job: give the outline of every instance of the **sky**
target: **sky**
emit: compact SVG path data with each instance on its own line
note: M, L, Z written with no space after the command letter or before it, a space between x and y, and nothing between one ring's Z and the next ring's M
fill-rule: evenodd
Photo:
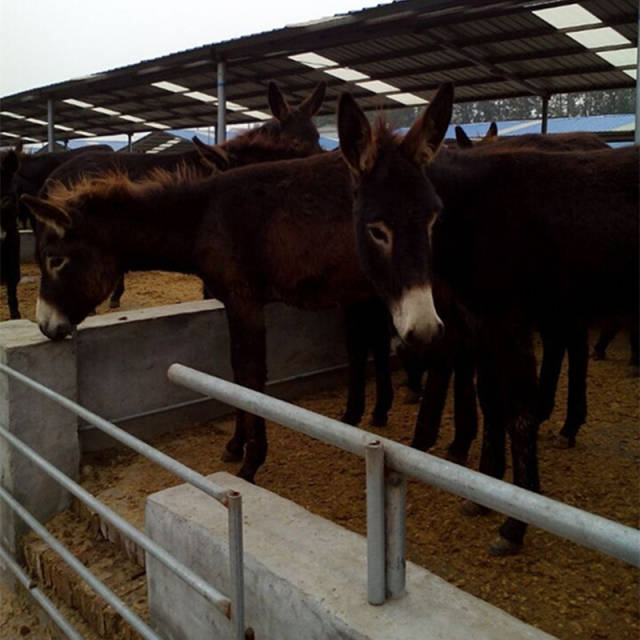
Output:
M0 97L135 63L169 53L347 12L384 3L384 0L322 0L313 3L301 0L7 0L0 0Z

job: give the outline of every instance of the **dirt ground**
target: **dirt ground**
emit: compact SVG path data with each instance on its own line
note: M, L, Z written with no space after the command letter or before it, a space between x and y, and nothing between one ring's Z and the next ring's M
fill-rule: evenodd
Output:
M459 514L460 498L411 482L407 502L407 557L454 584L550 634L566 640L636 639L640 637L639 572L628 565L530 527L523 552L515 557L495 559L485 551L503 519L499 514L467 519ZM633 527L640 526L640 379L628 374L628 337L621 333L609 348L607 360L590 363L588 386L589 419L580 432L576 448L562 451L553 447L551 436L561 428L566 394L566 370L560 381L556 409L550 420L541 426L539 448L541 487L546 495ZM273 424L269 424L269 458L256 477L256 483L348 528L363 534L365 528L364 461ZM82 484L139 527L142 523L144 499L149 493L180 482L174 477L133 453L122 451L109 451L83 459ZM234 427L231 417L184 426L180 433L156 438L154 445L205 475L221 469L234 472L238 466L220 462L220 456ZM122 309L200 299L200 287L198 279L167 274L131 274L127 279ZM0 610L0 637L40 638L37 621L16 599L6 598ZM406 444L411 439L417 406L402 403L404 376L398 371L394 375L396 397L388 427L375 431ZM297 404L337 419L341 416L346 396L343 388L307 394ZM24 318L33 318L36 271L26 268L20 290ZM451 438L453 410L450 397L446 406L441 437L432 453L442 457ZM477 469L480 444L474 442L469 465ZM368 406L373 406L373 384L368 384ZM7 318L4 289L0 318Z

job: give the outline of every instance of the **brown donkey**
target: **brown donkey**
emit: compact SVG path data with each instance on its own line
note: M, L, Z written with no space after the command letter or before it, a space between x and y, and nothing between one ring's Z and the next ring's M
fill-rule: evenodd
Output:
M338 151L301 159L250 165L204 179L185 173L157 173L153 178L137 182L120 173L84 180L70 189L61 183L50 188L48 200L29 198L25 201L39 221L37 232L38 259L42 273L36 318L45 336L61 340L97 305L108 296L120 273L127 270L163 269L198 274L214 296L225 304L230 332L232 365L237 383L262 391L266 381L264 305L277 300L300 308L319 309L371 300L374 292L360 269L355 243L349 173ZM240 475L251 480L265 459L267 446L264 420L239 412L235 434L227 446L228 455L239 459L245 453Z
M539 492L537 456L537 378L531 336L536 323L582 314L588 317L638 309L638 147L600 151L554 153L486 147L463 152L443 151L436 157L450 117L454 88L445 84L424 114L415 123L403 139L395 138L384 124L373 129L351 96L341 96L338 119L341 148L354 176L356 231L362 266L390 309L400 337L408 343L428 344L434 341L432 284L434 274L450 285L459 300L480 320L478 336L478 389L484 416L483 472L501 478L505 471L504 448L505 431L510 435L515 484ZM520 548L527 525L509 517L491 549L495 553L513 553Z

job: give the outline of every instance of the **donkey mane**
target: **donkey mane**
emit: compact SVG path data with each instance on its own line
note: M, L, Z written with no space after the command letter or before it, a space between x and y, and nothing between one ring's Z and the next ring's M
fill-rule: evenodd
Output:
M205 180L198 168L185 162L181 162L173 171L159 168L155 168L143 177L137 180L132 180L125 172L118 170L111 170L106 173L97 175L89 174L82 175L78 180L68 185L61 181L56 180L48 187L47 200L55 206L68 212L74 205L92 197L104 199L116 197L144 197L156 191L178 186L183 186L200 182Z

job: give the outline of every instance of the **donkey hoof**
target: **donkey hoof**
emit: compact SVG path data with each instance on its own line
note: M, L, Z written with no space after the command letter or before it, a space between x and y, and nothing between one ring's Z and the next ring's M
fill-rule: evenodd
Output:
M250 483L255 484L255 476L256 470L248 469L243 467L237 472L236 476Z
M229 448L225 448L222 454L222 458L221 458L223 462L231 463L238 462L242 461L243 457L242 453L239 453L235 451L230 450Z
M411 389L407 389L404 396L404 404L416 404L420 402L421 394Z
M460 513L465 516L470 517L474 517L487 515L491 510L484 506L469 500L465 500L460 507Z
M110 300L109 303L109 308L113 309L121 307L120 306L120 301L118 300Z
M597 361L606 360L606 352L598 349L594 349L592 353L592 359Z
M553 440L553 447L557 449L567 449L575 447L575 439L573 439L560 433Z
M498 557L503 557L518 554L522 548L522 543L517 543L500 536L489 545L488 550L491 555Z
M386 414L379 414L373 413L372 415L370 424L374 427L383 427L387 426L388 418Z
M341 422L349 425L356 426L358 425L361 419L361 416L357 416L351 413L347 412L341 417Z

